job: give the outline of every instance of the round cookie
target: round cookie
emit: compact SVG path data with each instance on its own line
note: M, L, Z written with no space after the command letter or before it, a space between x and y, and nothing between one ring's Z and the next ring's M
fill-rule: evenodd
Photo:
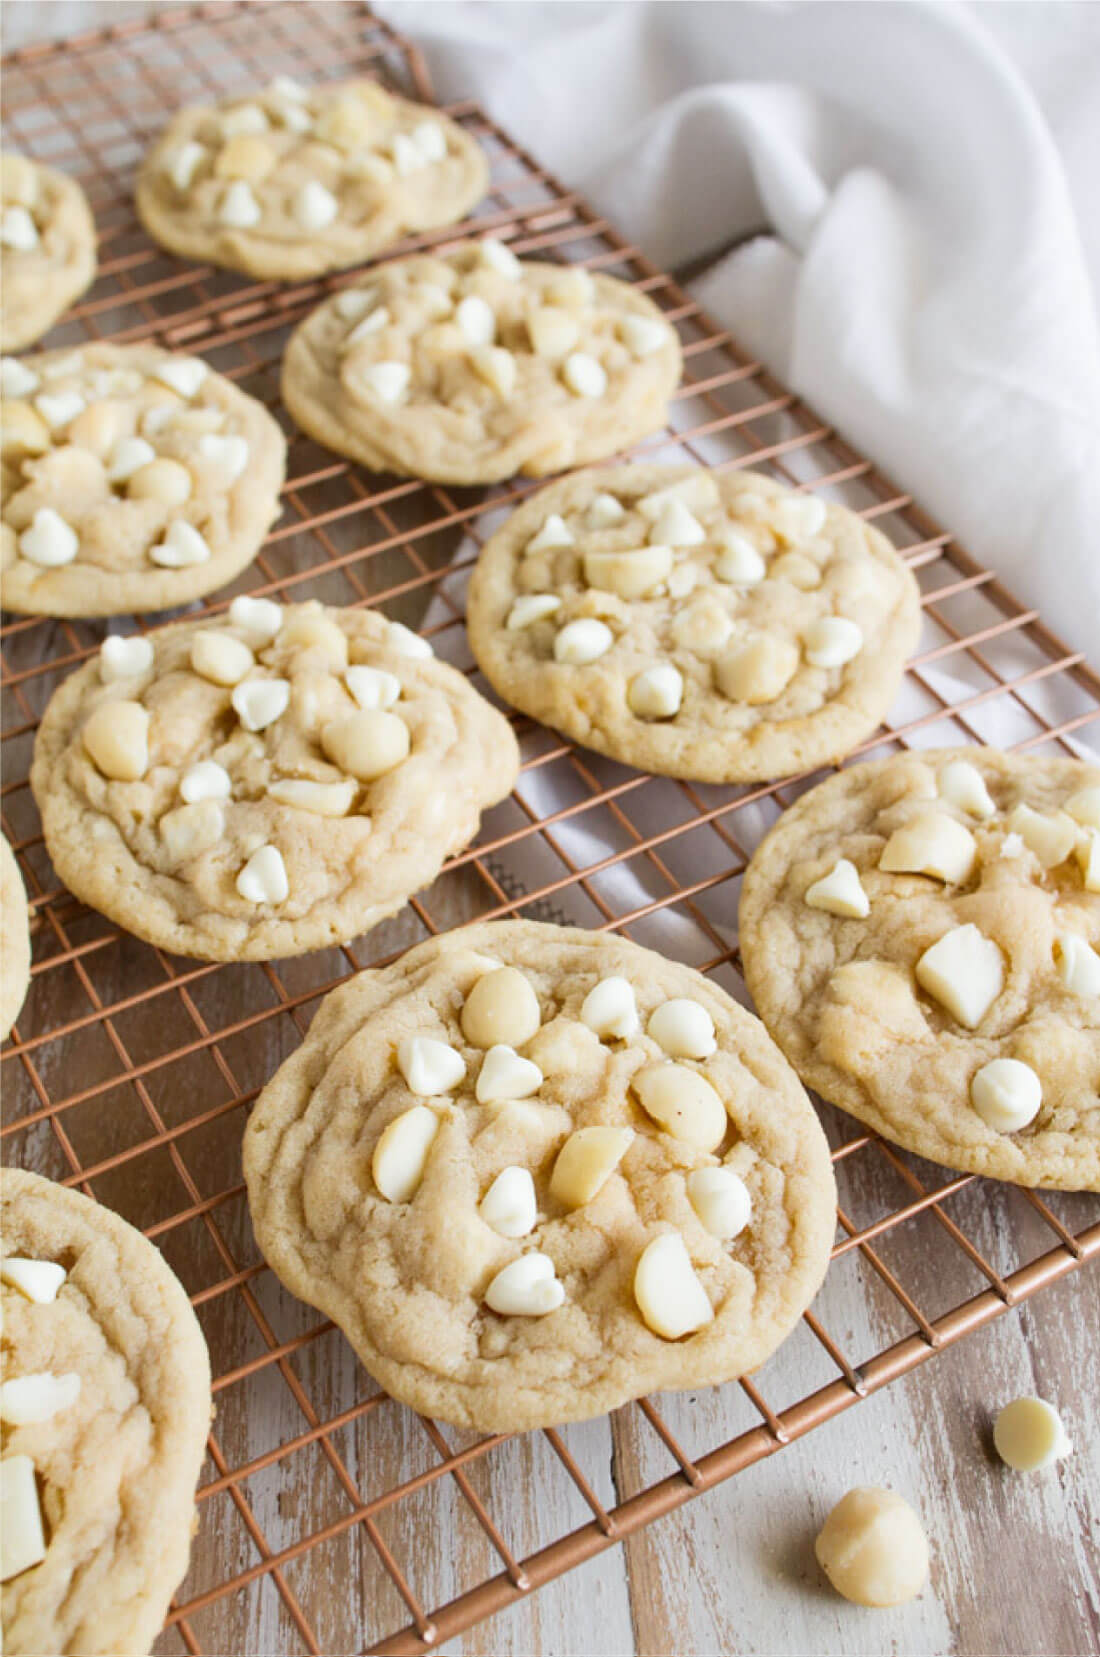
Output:
M920 630L920 596L915 579L887 539L851 512L748 471L717 474L701 468L640 465L595 470L559 480L526 501L485 545L471 579L467 606L470 641L481 668L503 699L589 748L653 772L712 784L773 779L842 757L875 728L893 699Z
M17 861L6 839L0 835L0 1040L6 1039L21 1010L30 981L30 942L26 896Z
M195 357L178 356L151 345L96 344L0 363L0 384L5 400L0 456L3 492L0 591L4 607L18 612L76 617L146 612L185 604L226 584L251 562L280 510L286 444L280 428L262 405Z
M1045 758L976 747L905 754L842 771L799 798L757 849L744 878L740 910L741 946L747 983L762 1018L807 1085L902 1147L949 1167L1037 1187L1100 1189L1100 769L1066 758Z
M481 810L507 795L518 770L518 750L510 725L456 670L435 660L424 641L373 611L325 608L314 602L288 607L240 596L222 618L174 625L147 636L107 639L99 655L62 683L49 703L36 740L31 780L53 866L74 894L135 935L163 948L209 960L269 960L349 941L395 911L475 835Z
M392 95L370 79L355 79L309 88L282 77L248 97L187 108L176 114L146 156L136 184L136 206L143 224L155 241L184 258L215 263L263 279L296 280L363 263L400 240L406 233L433 229L462 219L488 190L489 172L484 153L459 125L432 108Z
M0 312L0 350L19 350L39 339L92 283L96 272L96 231L89 205L80 186L62 173L10 152L0 155L0 284L3 296Z
M493 482L516 475L541 476L604 457L663 427L682 366L678 337L649 298L621 281L580 268L516 258L503 244L490 240L464 244L450 253L397 260L371 272L369 283L335 293L308 316L291 337L283 358L282 398L299 427L318 442L373 469L459 485Z
M212 1412L207 1347L185 1292L156 1249L125 1221L82 1195L30 1173L5 1168L0 1181L3 1203L3 1451L5 1574L2 1603L3 1644L10 1657L47 1652L142 1655L150 1650L187 1564L195 1516L193 1498Z
M514 1431L594 1416L650 1391L720 1383L757 1368L792 1329L822 1281L834 1236L835 1189L826 1140L798 1080L757 1021L702 975L617 937L523 921L475 924L419 945L390 967L363 973L325 998L300 1050L282 1066L257 1100L244 1135L244 1165L255 1232L266 1258L290 1290L338 1322L371 1374L395 1397L432 1416L485 1431Z

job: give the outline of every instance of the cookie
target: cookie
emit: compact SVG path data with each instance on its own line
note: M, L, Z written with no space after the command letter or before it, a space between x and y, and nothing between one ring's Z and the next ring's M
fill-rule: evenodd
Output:
M262 1252L286 1286L339 1324L370 1373L395 1397L431 1416L485 1431L514 1431L594 1416L648 1392L723 1382L757 1368L792 1329L822 1281L834 1235L835 1190L827 1142L797 1079L760 1024L703 975L614 936L521 921L476 924L423 943L388 968L364 972L325 998L303 1044L261 1092L245 1130L244 1165L254 1226Z
M747 982L760 1015L805 1082L893 1142L945 1166L1036 1187L1100 1189L1100 770L1075 760L974 748L902 754L842 771L799 798L763 841L745 874L740 909L741 948Z
M769 780L842 757L875 728L893 700L920 628L920 589L890 542L854 514L812 495L796 494L760 474L650 465L594 470L559 480L524 503L485 545L470 583L467 608L470 642L482 670L504 700L585 746L645 770L701 782Z
M508 722L420 639L374 612L236 598L224 618L173 625L147 637L108 638L99 655L61 685L47 707L36 741L31 780L54 869L75 895L153 945L208 960L268 960L347 942L401 907L476 831L481 811L507 794L518 771L518 749Z
M183 258L210 262L265 279L297 280L365 262L412 232L442 227L463 218L488 190L489 174L484 153L459 125L436 110L390 94L372 80L355 79L309 88L282 77L251 96L183 109L172 120L147 154L136 184L136 206L144 226L157 242Z
M3 202L0 217L0 284L3 290L0 317L0 350L20 350L40 338L93 282L96 271L96 230L89 206L81 187L66 175L11 152L0 155L0 193Z
M211 1418L210 1366L204 1339L185 1292L155 1247L118 1216L82 1195L30 1173L5 1168L0 1183L3 1200L3 1386L0 1393L3 1447L3 1645L10 1657L44 1653L145 1654L161 1628L172 1593L185 1574L195 1517L193 1498Z
M2 440L2 549L0 595L4 607L22 613L78 617L147 612L185 604L224 585L250 563L279 512L286 446L281 430L265 408L197 358L172 354L152 345L97 344L0 363L0 387L4 396Z
M369 282L336 293L311 313L292 335L283 358L282 398L299 427L322 444L373 469L459 485L486 483L521 474L537 477L604 457L665 425L669 398L680 381L681 357L678 337L648 296L609 276L588 274L583 268L517 259L504 244L487 239L444 254L397 260L371 272Z
M20 1012L29 986L30 972L30 944L26 895L17 861L6 839L0 835L0 1040L6 1039Z

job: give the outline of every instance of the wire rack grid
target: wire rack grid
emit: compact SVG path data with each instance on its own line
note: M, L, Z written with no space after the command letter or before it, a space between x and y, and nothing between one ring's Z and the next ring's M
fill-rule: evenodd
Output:
M424 1652L821 1424L1100 1253L1095 1202L952 1176L897 1151L824 1106L842 1199L834 1264L813 1310L762 1373L699 1398L644 1399L603 1420L516 1438L466 1436L396 1406L369 1381L332 1325L284 1293L258 1255L248 1222L238 1155L244 1118L264 1079L301 1038L320 996L354 970L388 961L420 938L467 920L519 914L615 930L690 961L744 1000L735 932L740 876L762 832L813 777L751 790L703 788L629 772L518 718L524 769L513 797L487 815L478 839L396 917L349 946L294 961L236 968L181 960L140 944L73 900L52 875L27 779L36 722L56 684L100 644L101 625L7 617L2 628L3 820L30 893L34 942L33 988L2 1061L4 1158L81 1188L119 1211L158 1243L188 1289L212 1351L217 1415L198 1495L199 1527L191 1565L157 1651ZM171 107L245 89L283 72L318 81L364 71L426 99L431 89L416 49L358 3L251 2L175 10L13 55L4 66L6 142L76 176L87 190L101 234L99 279L48 343L146 339L197 352L275 410L291 437L283 519L235 589L374 607L425 632L439 653L479 683L462 628L464 586L480 543L529 485L468 492L369 476L294 433L278 405L278 364L289 328L345 277L280 286L174 261L147 241L131 210L132 170ZM648 291L681 333L687 372L668 429L633 452L723 466L759 465L789 483L821 488L885 528L916 571L924 593L924 637L890 721L862 751L988 739L1074 752L1075 733L1100 713L1098 678L904 494L739 349L680 288L470 104L449 110L487 149L493 188L463 233L495 233L518 251L604 269ZM397 252L455 242L454 233L411 238Z

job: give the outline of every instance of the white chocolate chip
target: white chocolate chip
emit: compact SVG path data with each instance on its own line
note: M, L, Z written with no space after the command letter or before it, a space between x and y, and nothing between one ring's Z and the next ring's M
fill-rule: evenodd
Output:
M497 325L495 315L489 304L480 295L468 295L458 305L455 314L457 325L470 345L481 346L491 344L495 338Z
M1032 1396L1024 1396L1003 1407L995 1419L993 1431L994 1443L1000 1458L1015 1471L1032 1471L1047 1467L1072 1453L1073 1447L1057 1410L1045 1400Z
M197 803L184 805L166 813L161 817L158 827L162 842L169 859L176 864L198 856L223 840L225 833L225 814L218 800L208 799Z
M134 781L143 777L148 767L148 734L150 717L146 709L136 701L119 700L100 703L92 712L82 730L83 745L90 758L102 774L111 780Z
M589 272L581 267L575 266L566 270L549 284L545 290L547 298L555 304L577 308L587 306L593 302L595 295L595 281Z
M302 134L311 131L312 123L309 111L298 103L288 98L273 99L274 114L281 125L290 131Z
M1044 869L1055 867L1071 855L1078 839L1078 827L1070 816L1060 811L1049 814L1037 812L1023 802L1016 805L1005 821L1010 832L1018 833Z
M706 533L699 521L681 500L674 498L669 500L652 525L648 538L651 544L666 544L673 547L700 545L706 540Z
M19 1291L29 1300L38 1304L51 1304L56 1300L57 1294L67 1277L67 1270L57 1263L9 1255L0 1264L0 1280Z
M666 324L656 319L643 316L628 316L621 319L618 326L620 338L635 358L644 358L654 353L670 340L670 331Z
M201 456L215 465L222 474L225 483L232 483L244 473L249 459L249 445L245 438L236 434L220 434L210 432L199 435L198 449Z
M17 251L31 251L39 244L39 237L35 222L27 208L21 205L14 205L5 209L0 217L0 243Z
M478 1214L484 1222L500 1235L510 1239L517 1239L530 1234L537 1222L537 1200L532 1176L528 1168L512 1165L502 1170L493 1181L478 1207Z
M743 1179L727 1167L704 1167L692 1171L687 1177L686 1186L689 1199L701 1223L708 1232L724 1241L732 1240L750 1224L752 1210L751 1198Z
M40 567L47 568L59 567L70 563L76 558L79 548L78 536L68 523L50 506L36 509L31 525L19 537L19 550L22 556Z
M261 644L269 643L278 633L283 623L284 613L281 605L273 600L239 595L230 604L228 615L231 623L250 633Z
M1072 994L1100 997L1100 955L1084 938L1072 933L1057 936L1054 945L1054 953L1062 983Z
M207 150L203 145L193 140L187 140L165 158L164 171L177 190L183 192L189 189L194 179L195 174L206 158Z
M862 884L858 870L850 860L840 858L830 871L807 888L804 899L808 906L840 917L851 918L867 918L871 905Z
M0 1461L0 1538L2 1542L2 1562L0 1566L0 1580L6 1582L39 1563L46 1557L46 1543L34 1464L30 1456L18 1454L5 1456Z
M580 1011L580 1020L603 1040L614 1039L629 1040L638 1032L640 1025L633 987L624 977L614 975L600 979L585 996Z
M675 666L669 663L660 663L644 670L633 679L628 687L627 698L631 710L637 717L647 720L658 720L673 717L679 712L682 703L684 686L683 676Z
M711 510L721 505L720 493L715 478L703 468L696 468L684 476L669 484L638 499L635 503L636 510L650 522L657 521L671 502L678 502L694 512Z
M417 1104L406 1110L391 1121L383 1131L375 1147L371 1164L373 1180L381 1195L391 1202L407 1203L413 1198L422 1181L429 1154L439 1128L439 1118L428 1106Z
M186 521L177 519L169 525L161 542L151 547L149 555L154 563L167 568L179 568L192 566L208 561L211 556L210 548L204 537Z
M244 180L234 180L227 188L222 199L219 214L219 221L230 228L241 229L251 228L259 222L263 216L261 208L248 182Z
M409 1089L414 1093L428 1097L450 1094L462 1081L466 1074L466 1065L460 1053L446 1042L430 1037L410 1037L402 1040L397 1051L397 1063Z
M635 1271L633 1286L634 1297L644 1322L651 1331L666 1340L675 1340L699 1330L713 1321L714 1313L705 1290L695 1271L682 1239L677 1233L667 1233L653 1239L642 1252Z
M344 347L349 348L381 331L390 325L392 319L390 310L384 305L377 305L354 326L345 337Z
M43 378L47 380L81 374L85 366L83 355L78 349L65 355L55 357L43 364L41 371Z
M341 818L349 813L357 792L356 783L350 779L329 783L303 779L281 778L271 783L268 790L270 797L282 804L329 818Z
M629 600L643 597L667 579L673 567L673 549L667 545L652 545L640 548L613 550L588 550L583 555L584 576L588 585Z
M299 103L308 102L309 92L305 86L287 75L279 74L272 79L268 86L267 91L270 95L278 99L284 99Z
M434 655L433 647L428 641L401 623L390 620L388 625L387 640L388 647L398 654L417 659L428 659Z
M717 1045L713 1020L706 1008L696 1001L688 998L672 998L660 1003L651 1015L646 1026L647 1034L672 1058L705 1059L715 1052Z
M236 888L241 897L256 904L280 904L285 901L289 893L289 883L284 860L277 847L266 843L253 853L239 872L236 881Z
M142 675L152 667L154 659L154 647L150 640L141 636L110 635L104 639L99 656L99 672L101 681L107 684Z
M321 733L321 745L327 757L345 773L362 781L372 781L387 774L407 759L410 751L409 728L398 715L381 709L361 709L325 723Z
M601 492L593 498L586 515L586 524L590 529L599 530L609 527L620 521L625 515L625 508L616 496L607 492Z
M249 647L230 634L213 631L201 631L196 634L191 647L190 662L195 673L213 683L227 687L237 685L255 665L255 659Z
M502 398L510 397L515 389L517 374L517 364L515 356L505 348L496 346L474 348L470 354L470 361L480 379Z
M511 249L496 239L488 238L478 243L478 250L483 263L498 274L508 280L517 281L522 277L522 264Z
M556 1310L564 1302L564 1288L556 1277L552 1260L546 1254L534 1252L522 1256L503 1268L490 1282L485 1293L486 1304L500 1315L543 1316Z
M553 648L555 660L561 665L580 666L588 665L603 656L614 642L614 637L609 627L598 619L587 617L568 622L556 635Z
M1076 792L1066 800L1064 810L1079 824L1086 827L1100 828L1100 785L1093 785Z
M347 668L344 675L347 688L360 708L364 710L388 710L400 697L402 688L399 679L388 671L363 665L354 665Z
M482 975L468 992L461 1015L461 1024L464 1035L471 1044L488 1049L504 1044L511 1048L523 1047L540 1028L541 1011L536 993L529 980L522 971L513 967L501 967Z
M525 553L535 553L575 545L575 539L561 514L550 513L539 530L526 545Z
M1100 892L1100 829L1090 827L1083 830L1076 849L1077 860L1079 864L1085 889L1092 892Z
M110 483L126 482L140 469L156 460L156 451L148 441L138 436L128 436L119 440L111 450L107 466L107 478Z
M859 654L863 644L863 634L858 624L845 617L828 616L815 619L803 631L802 638L806 659L813 666L829 669L845 665Z
M349 287L339 292L333 299L333 306L336 312L343 320L353 323L363 318L377 306L378 290L372 286L367 288Z
M0 395L4 400L24 398L36 391L40 383L38 375L25 364L15 357L5 356L0 359Z
M220 121L221 134L228 137L244 134L252 134L268 130L269 124L266 114L259 105L252 103L244 103L222 114Z
M633 1128L595 1125L575 1130L563 1144L556 1159L550 1182L550 1194L564 1206L573 1209L588 1203L596 1196L625 1154L635 1136Z
M411 378L411 370L409 364L399 361L382 361L368 364L363 370L363 378L369 390L383 403L394 404L400 401L408 389Z
M173 356L160 360L151 371L152 376L185 399L190 400L201 387L208 374L207 364L201 358L190 356Z
M798 669L799 655L797 647L786 637L770 634L761 634L745 643L734 647L715 664L715 678L720 690L728 699L745 703L751 706L772 702L781 695Z
M526 320L527 332L535 355L548 360L563 359L575 346L580 336L580 328L576 319L567 312L555 306L541 306L532 310Z
M944 1007L958 1022L971 1029L978 1026L1003 988L1004 975L1001 951L993 941L985 937L973 922L951 929L921 955L914 968L918 983Z
M41 392L34 399L35 408L55 435L59 434L78 416L83 413L87 405L85 398L75 391L64 391L56 393Z
M519 596L512 604L506 622L506 629L511 630L522 629L554 613L560 608L562 601L559 596L550 594L528 594Z
M293 204L293 214L298 224L307 231L318 231L332 223L339 213L339 203L329 190L316 179L309 179L296 193Z
M982 1066L973 1076L970 1086L971 1102L976 1112L987 1125L999 1132L1011 1133L1020 1130L1032 1121L1040 1108L1042 1093L1040 1078L1028 1064L1011 1058L997 1058Z
M721 533L721 549L713 567L716 578L730 584L744 586L757 584L766 578L767 568L763 557L748 538L732 530Z
M562 370L562 378L567 388L578 397L595 398L603 396L607 389L607 374L600 362L588 353L574 350L565 360Z
M719 1095L702 1074L677 1061L664 1061L645 1066L633 1075L631 1087L645 1112L674 1138L701 1151L713 1152L724 1138L728 1124L725 1108Z
M918 1516L904 1499L887 1488L861 1487L849 1491L833 1508L815 1542L816 1558L836 1591L852 1603L868 1606L887 1607L903 1604L919 1594L927 1581L929 1566L928 1542Z
M180 783L180 794L184 801L190 804L196 804L209 800L218 801L229 798L231 791L231 780L229 774L222 765L212 759L193 763L183 774Z
M777 532L788 542L810 539L817 535L824 526L827 516L827 509L824 501L812 495L792 495L781 498L774 506L774 522Z
M439 121L423 120L413 129L411 137L425 162L431 164L444 160L447 154L447 143L445 130Z
M49 1372L39 1372L4 1381L0 1386L0 1420L11 1426L35 1425L48 1420L75 1403L80 1394L81 1382L79 1374L70 1371L56 1376Z
M490 1047L486 1053L478 1076L475 1093L478 1103L486 1104L528 1097L537 1092L543 1082L543 1072L532 1061L517 1054L513 1047L501 1043Z
M421 150L409 134L399 133L393 137L390 148L396 170L400 176L405 177L420 171L427 163Z
M960 884L970 879L977 857L976 843L969 829L948 814L935 810L919 811L890 835L880 857L878 868L888 873L912 873L930 876L951 884Z
M940 797L982 821L996 814L996 806L981 774L971 762L964 760L954 760L944 763L937 775L937 787Z
M235 687L231 697L232 705L246 731L258 732L267 728L285 712L290 700L290 684L286 679L257 679L245 681Z

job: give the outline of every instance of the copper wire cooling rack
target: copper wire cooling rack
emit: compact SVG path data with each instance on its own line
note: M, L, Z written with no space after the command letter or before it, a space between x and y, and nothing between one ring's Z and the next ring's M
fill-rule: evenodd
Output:
M23 869L35 919L31 994L3 1059L5 1158L90 1192L154 1238L189 1290L212 1351L217 1416L201 1481L195 1554L158 1652L417 1652L450 1637L820 1424L1100 1253L1095 1201L962 1179L902 1154L825 1109L842 1197L834 1265L813 1310L762 1373L699 1400L671 1394L559 1432L479 1439L419 1418L379 1393L331 1325L282 1291L254 1248L239 1172L240 1131L260 1085L299 1040L322 994L350 973L464 920L518 914L616 930L700 967L742 998L735 924L740 875L759 835L811 778L753 791L694 787L629 772L518 719L525 768L514 796L487 816L478 839L398 916L348 947L274 965L221 967L174 958L140 944L71 899L51 873L27 779L36 720L57 683L99 645L102 626L9 617L2 630L3 822ZM864 751L983 739L1074 752L1074 733L1100 714L1099 680L887 479L755 364L667 277L471 105L451 111L489 152L494 184L469 229L499 235L518 251L607 270L647 291L681 332L687 371L669 429L634 452L766 468L789 483L813 483L878 522L903 550L924 589L925 634L890 723ZM425 98L431 91L416 51L359 4L254 3L174 11L13 55L3 77L8 144L77 176L89 194L100 232L100 277L48 343L150 339L200 354L277 411L278 363L289 328L344 277L280 287L169 259L140 232L130 203L134 165L172 107L260 84L279 72L321 80L364 70ZM462 625L464 586L480 540L527 486L468 492L372 477L291 432L283 518L237 589L379 608L429 635L438 653L476 678ZM454 233L413 239L399 251L455 241Z

